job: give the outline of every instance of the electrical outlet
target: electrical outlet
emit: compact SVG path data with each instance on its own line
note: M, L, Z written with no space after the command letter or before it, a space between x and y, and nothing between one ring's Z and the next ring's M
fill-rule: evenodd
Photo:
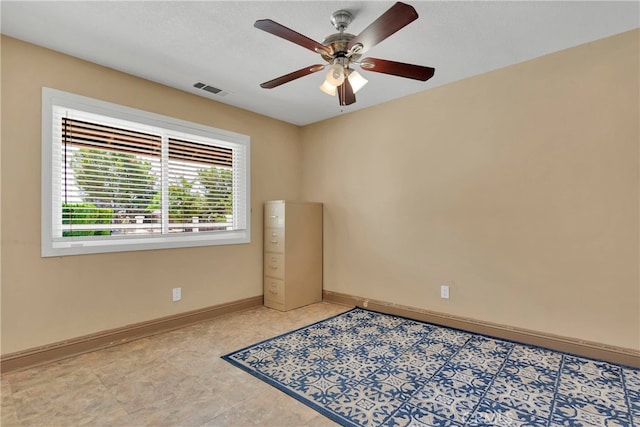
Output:
M442 285L441 288L441 298L445 299L449 299L449 285Z
M181 288L179 287L177 288L173 288L172 293L172 298L173 302L180 301L181 299Z

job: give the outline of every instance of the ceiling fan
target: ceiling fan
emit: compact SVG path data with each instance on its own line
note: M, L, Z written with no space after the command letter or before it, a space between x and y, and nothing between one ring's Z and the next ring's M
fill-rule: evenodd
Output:
M350 65L357 64L364 70L424 81L432 77L435 72L434 68L369 57L361 59L362 55L371 48L418 18L418 14L412 6L397 2L360 33L358 36L344 32L353 19L353 15L349 11L341 10L334 12L331 17L331 22L338 32L327 36L321 44L270 19L257 20L254 25L257 28L318 53L329 64L315 64L260 84L262 88L271 89L294 80L328 68L325 81L319 89L330 95L338 94L340 105L349 105L355 103L355 93L368 82Z

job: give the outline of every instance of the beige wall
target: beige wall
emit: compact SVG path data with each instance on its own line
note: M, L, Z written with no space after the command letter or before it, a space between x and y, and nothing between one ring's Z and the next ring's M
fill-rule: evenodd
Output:
M324 286L326 290L633 349L640 349L639 218L639 31L633 31L431 90L393 102L303 128L303 196L325 203ZM451 299L439 299L440 284L451 284ZM338 138L340 128L349 129Z
M325 289L374 299L640 350L639 231L640 227L638 37L638 30L517 65L311 126L299 128L8 38L2 37L1 172L2 355L116 327L262 294L261 212L263 200L300 197L325 203ZM46 86L250 135L252 144L252 244L40 259L40 87ZM439 285L452 282L450 301L439 299ZM171 303L171 287L183 287L183 301ZM336 138L335 128L349 128L344 138Z
M9 353L155 318L261 295L262 291L262 202L275 198L298 198L300 189L300 131L298 127L234 108L12 39L2 37L2 164L1 168L2 222L2 354ZM41 86L49 87L249 135L252 146L252 244L243 245L47 258L40 258L40 198ZM171 287L182 286L183 301L171 303Z

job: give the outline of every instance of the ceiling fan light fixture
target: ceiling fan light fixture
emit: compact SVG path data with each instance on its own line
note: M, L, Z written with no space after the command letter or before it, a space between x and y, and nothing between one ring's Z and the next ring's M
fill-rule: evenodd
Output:
M361 76L357 71L353 70L349 73L348 78L348 80L351 85L354 94L364 87L368 82L368 80Z
M332 64L328 69L326 76L326 82L336 87L341 85L344 81L345 77L344 70L344 66L337 64Z
M331 96L335 96L336 94L336 86L332 85L332 84L325 80L325 81L320 87L321 90L325 93Z
M332 15L331 22L338 32L328 36L320 43L278 23L269 19L255 20L254 27L291 42L319 54L328 65L315 65L292 72L260 84L261 88L270 89L327 68L324 81L319 89L332 96L338 95L340 106L350 105L356 102L355 94L369 82L350 68L351 64L358 64L364 70L423 81L434 76L434 68L374 58L367 58L360 60L365 52L417 19L419 15L412 6L398 1L356 36L345 31L353 19L353 15L347 10L339 10Z

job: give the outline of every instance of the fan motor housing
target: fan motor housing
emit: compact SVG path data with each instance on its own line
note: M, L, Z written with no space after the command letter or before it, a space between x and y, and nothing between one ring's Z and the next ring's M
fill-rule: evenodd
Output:
M361 55L357 54L357 50L353 50L349 53L348 45L351 40L357 36L344 32L349 25L353 20L353 16L348 10L338 10L333 13L330 20L332 25L335 27L338 32L328 36L323 40L322 44L328 48L328 50L331 54L320 52L321 56L329 63L333 63L336 58L349 58L349 61L357 61Z
M335 33L325 38L321 43L328 48L332 55L321 53L321 55L327 62L332 63L335 58L342 57L347 57L349 53L348 44L356 36L349 33L339 32L341 33ZM354 52L349 55L350 61L356 61L362 56Z

